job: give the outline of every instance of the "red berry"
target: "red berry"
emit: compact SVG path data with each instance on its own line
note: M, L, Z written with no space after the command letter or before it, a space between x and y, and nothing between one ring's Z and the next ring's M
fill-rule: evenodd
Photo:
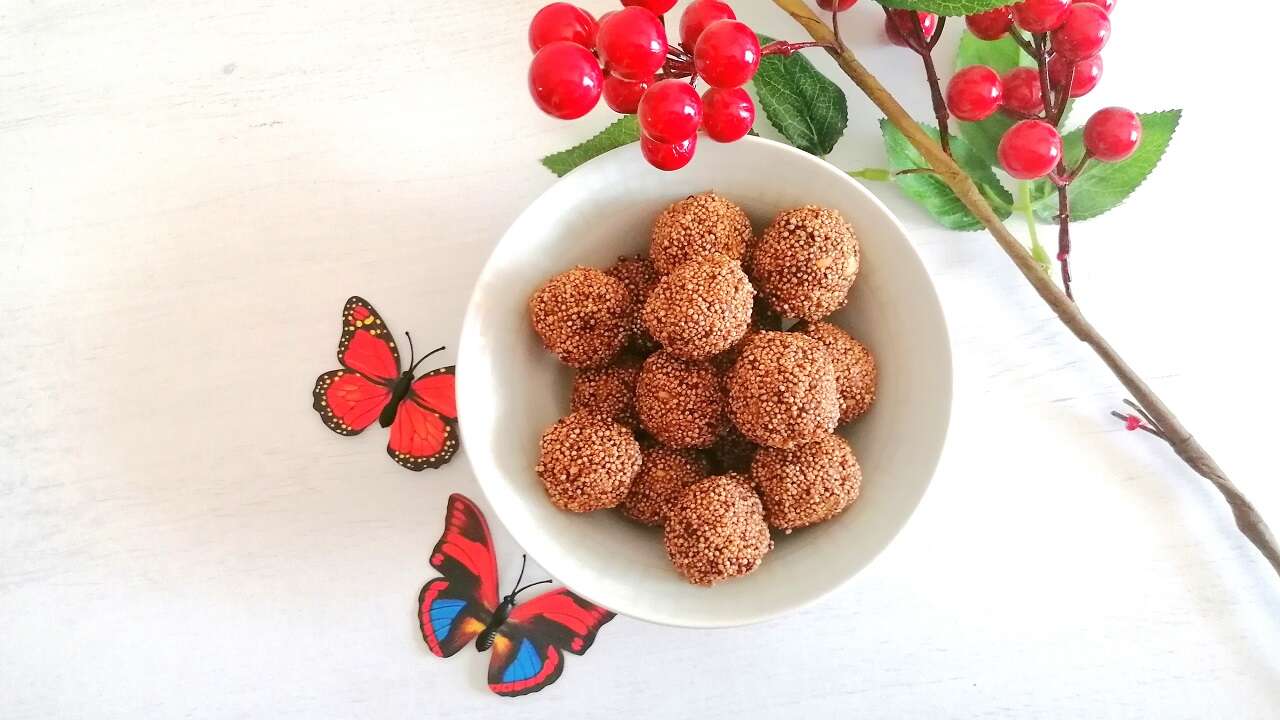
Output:
M755 106L750 96L743 88L710 88L702 95L703 107L703 127L711 139L720 142L733 142L745 136L753 126L755 118Z
M735 13L728 4L719 0L697 0L686 8L681 17L680 24L680 33L681 41L686 50L692 52L698 39L707 26L719 20L730 19L736 19Z
M1066 18L1067 11L1071 5L1071 0L1025 0L1013 6L1014 17L1019 28L1034 33L1049 32L1060 26Z
M1052 32L1050 38L1055 55L1062 56L1069 60L1080 60L1097 55L1105 45L1110 36L1111 26L1109 18L1104 10L1096 5L1085 3L1071 5L1062 25Z
M695 66L698 75L711 86L728 88L741 86L752 80L760 61L760 47L756 34L745 24L736 20L719 20L707 26L697 41L694 52Z
M535 14L531 22L528 35L530 47L535 53L549 43L560 40L566 40L580 45L588 49L594 49L597 26L596 20L585 10L564 2L556 2L545 6Z
M660 170L669 171L677 170L688 164L692 158L696 149L697 135L695 134L679 142L671 144L660 143L644 135L640 136L640 147L643 155L649 163Z
M603 97L608 106L616 112L624 114L632 114L636 112L640 101L646 90L653 82L653 77L643 81L633 81L607 73L603 83Z
M1109 14L1113 11L1116 4L1116 0L1073 0L1074 3L1088 3L1096 5L1100 7Z
M548 114L563 119L574 119L586 114L596 105L602 92L603 74L595 57L590 51L578 44L567 41L556 41L545 46L535 54L529 70L529 89L538 107Z
M665 63L667 48L665 30L656 15L643 7L627 7L602 17L596 39L596 45L603 60L612 73L629 79L642 80L654 75Z
M850 9L856 4L857 0L838 0L838 4L832 0L817 0L817 4L820 9L827 11L831 11L834 5L838 11L845 11Z
M1071 98L1077 98L1085 95L1092 91L1099 83L1103 72L1103 60L1101 55L1097 55L1075 63L1075 72L1070 93ZM1055 88L1060 88L1066 81L1068 72L1072 63L1064 58L1055 56L1049 60L1048 69L1051 85Z
M1011 7L1005 6L985 12L967 16L966 25L973 34L980 39L990 41L996 40L1004 36L1011 28L1013 24L1013 12Z
M1062 155L1062 140L1057 130L1047 122L1036 120L1023 120L1010 128L1001 139L997 153L1001 165L1008 174L1016 179L1025 180L1037 179L1050 173L1060 162Z
M1044 109L1043 94L1039 75L1036 70L1025 67L1019 67L1013 69L1003 77L1004 96L1003 100L1004 106L1008 109L1022 114L1035 115L1041 113ZM608 96L608 83L606 79L606 100Z
M973 65L959 70L953 77L947 86L946 95L947 104L952 114L960 120L973 122L982 120L993 114L1002 104L1003 88L1000 76L990 67L983 65Z
M915 33L913 23L918 21L926 41L931 39L937 28L937 17L934 13L920 12L915 12L916 18L912 17L911 11L901 10L892 10L885 16L885 31L891 43L903 47L910 47L909 39L915 40Z
M622 6L636 6L644 8L657 15L662 15L669 11L676 4L676 0L621 0Z
M1117 107L1110 107L1097 111L1085 125L1083 136L1084 146L1091 155L1104 162L1118 162L1126 159L1134 153L1140 142L1143 130L1140 118L1130 110Z
M659 143L673 143L681 141L696 133L702 118L702 100L689 82L677 79L667 79L653 84L646 90L639 103L638 112L639 125L644 134Z

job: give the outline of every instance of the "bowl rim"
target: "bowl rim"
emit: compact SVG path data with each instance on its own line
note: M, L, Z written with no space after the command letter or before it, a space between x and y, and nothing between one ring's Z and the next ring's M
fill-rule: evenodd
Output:
M753 615L727 618L722 622L697 620L680 621L669 617L651 617L640 608L614 602L604 606L618 614L659 625L697 629L740 627L769 621L814 605L849 583L879 557L894 541L914 515L934 479L947 444L954 402L954 358L946 316L931 275L911 242L907 229L893 212L861 182L822 159L784 143L756 136L747 136L736 142L760 146L801 158L818 172L828 174L833 182L842 182L853 192L859 193L885 216L906 241L907 254L927 280L928 296L916 299L928 303L939 319L944 357L938 357L938 365L946 371L941 396L942 425L940 445L928 471L922 490L883 544L868 556L864 563L843 576L829 582L811 595ZM581 174L581 170L609 162L626 152L634 152L633 143L609 151L589 160L558 179L540 193L514 218L490 252L472 288L460 332L456 368L456 382L459 389L469 387L469 360L477 343L466 339L477 335L475 327L479 321L479 291L495 267L494 259L508 243L515 242L510 232L567 179ZM587 600L596 602L589 592L583 592L561 576L562 567L554 560L555 553L547 553L532 531L502 522L509 534L548 574ZM467 461L478 486L498 518L502 520L506 500L494 498L498 494L477 465L470 452L466 452ZM461 406L466 393L459 392L458 424L463 448L470 448L468 427Z

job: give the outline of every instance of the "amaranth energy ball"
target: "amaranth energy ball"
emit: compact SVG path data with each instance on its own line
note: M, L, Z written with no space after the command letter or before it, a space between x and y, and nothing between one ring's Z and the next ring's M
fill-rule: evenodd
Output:
M857 275L860 264L859 244L851 228L836 211L815 206L805 206L779 214L766 229L752 253L750 270L757 289L781 315L809 320L820 320L845 304L850 289Z
M576 368L600 367L606 364L616 356L625 344L632 326L635 309L626 286L619 280L593 268L578 266L552 278L535 293L529 304L532 325L546 347L564 363Z
M664 445L679 449L706 448L713 444L728 426L724 391L720 375L709 362L683 360L664 350L651 355L643 364L636 384L636 410L642 426Z
M687 359L701 359L710 357L727 349L744 335L751 320L754 292L749 280L737 262L723 255L715 254L683 265L661 279L650 295L641 313L644 325L665 350Z
M822 343L827 350L834 367L840 399L840 423L847 423L864 414L872 405L876 397L877 369L875 358L866 347L839 327L827 322L803 322L794 329Z
M688 486L707 477L706 462L693 451L674 450L666 447L658 446L642 451L642 465L619 509L626 517L647 525L662 525L666 518L670 507Z
M660 275L646 256L637 255L621 257L604 272L621 281L628 289L636 312L632 322L630 343L636 352L646 355L658 348L657 343L643 326L639 311L647 300L650 293L657 283Z
M762 448L752 461L751 476L763 503L766 520L771 527L788 531L827 520L839 513L856 500L860 492L861 470L852 450L843 438L837 435L828 435L818 440L792 449Z
M543 483L551 502L560 509L576 512L585 512L614 507L624 499L641 465L641 450L632 432L622 425L604 416L587 412L575 412L559 420L542 434L536 473Z
M712 254L722 254L736 261L741 261L748 246L753 240L750 218L735 204L712 191L690 196L667 207L657 218L652 229L650 255L656 269L661 273L668 273L689 261L704 258Z
M758 567L773 545L764 516L760 499L741 476L723 475L708 478L687 487L679 498L670 508L664 527L664 543L669 557L676 569L692 583L699 585L710 585L721 580L750 573Z
M586 411L604 415L630 428L637 428L638 421L635 410L635 388L640 368L639 360L623 355L616 363L604 367L578 370L575 374L571 390L570 408L572 412Z
M839 416L839 397L833 365L825 348L818 341L798 333L761 331L751 338L726 376L730 418L745 437L759 444L771 447L788 448L814 441L834 430Z

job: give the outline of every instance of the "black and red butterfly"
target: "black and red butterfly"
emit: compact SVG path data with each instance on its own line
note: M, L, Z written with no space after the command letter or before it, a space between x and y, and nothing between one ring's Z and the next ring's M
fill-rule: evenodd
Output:
M513 590L499 601L497 567L488 526L479 509L466 497L455 493L449 498L444 530L430 557L430 564L444 575L426 582L419 595L419 621L424 640L433 654L448 658L474 640L477 651L492 649L487 680L491 690L502 696L518 696L536 692L556 681L563 671L564 652L582 655L591 647L600 628L616 615L583 599L565 588L554 589L518 606L515 597L524 590L549 580L520 587L524 566Z
M324 373L317 378L313 391L313 406L327 427L339 434L349 436L358 434L377 420L382 427L391 427L387 452L401 466L414 471L440 467L449 461L458 450L457 417L453 366L435 369L415 379L414 374L419 364L444 348L438 348L415 361L411 337L406 333L411 349L410 367L402 373L399 354L394 338L381 317L365 299L354 296L347 300L342 315L342 329L337 354L341 368Z

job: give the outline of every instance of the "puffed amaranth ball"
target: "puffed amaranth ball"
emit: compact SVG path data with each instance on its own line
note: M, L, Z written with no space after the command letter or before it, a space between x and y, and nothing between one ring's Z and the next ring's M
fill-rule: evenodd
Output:
M839 327L827 322L803 322L794 329L822 343L832 360L840 398L840 423L847 423L863 415L872 405L876 397L877 369L875 358L866 347Z
M657 343L645 328L640 318L640 311L660 277L652 262L646 256L637 255L621 257L604 272L621 281L627 288L631 295L633 305L636 310L631 329L630 345L638 353L646 355L657 349Z
M604 367L578 370L575 374L571 391L570 408L571 412L586 411L603 415L633 429L637 427L638 421L635 410L635 389L640 367L639 361L624 355L618 362Z
M622 425L601 415L577 411L556 422L541 437L536 471L552 503L560 509L575 512L588 512L617 506L626 496L631 484L641 465L641 449L632 432Z
M690 196L667 207L656 219L652 230L650 254L656 270L665 274L690 261L704 258L712 254L721 254L740 262L753 235L750 220L740 207L712 191Z
M669 557L676 569L690 582L697 585L710 585L725 579L750 573L756 569L773 546L759 497L740 476L722 475L708 478L687 487L670 509L664 527L664 544Z
M792 449L762 448L752 462L751 476L763 503L766 520L771 527L788 531L822 522L840 513L858 498L862 479L860 467L853 452L843 438L837 435L828 435L818 440Z
M859 244L852 229L836 211L815 206L805 206L779 214L767 228L753 251L750 270L757 288L777 311L785 316L811 320L820 320L844 305L860 266Z
M751 319L754 291L749 280L737 262L718 254L687 263L661 279L650 295L641 313L644 325L665 350L685 359L704 359L726 350L745 334Z
M770 447L791 448L816 440L833 431L838 421L840 405L833 364L824 346L816 340L798 333L761 331L752 337L727 375L726 380L730 418L748 440Z
M593 268L579 266L549 279L531 298L529 306L532 325L546 347L567 365L577 368L599 367L607 364L621 351L627 340L634 321L635 307L626 286L619 280Z
M642 451L642 464L639 472L633 481L626 497L619 507L624 516L646 525L659 526L665 521L670 507L688 486L705 478L707 474L706 463L692 451L684 451L658 446Z
M727 428L726 401L721 376L709 362L681 359L664 350L651 355L643 364L636 385L636 410L642 426L664 445L679 449L709 448Z

